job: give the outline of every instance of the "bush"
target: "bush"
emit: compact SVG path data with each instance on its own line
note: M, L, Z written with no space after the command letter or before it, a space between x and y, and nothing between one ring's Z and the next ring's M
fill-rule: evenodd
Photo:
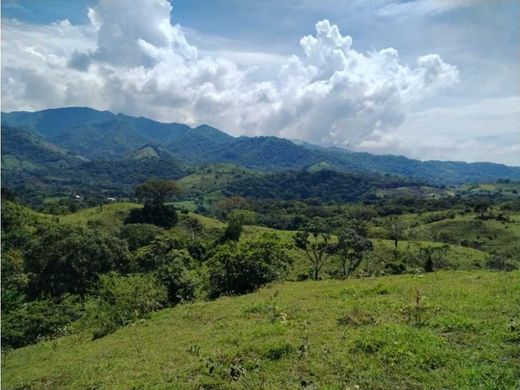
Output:
M93 338L99 338L113 332L118 328L138 319L145 317L151 312L161 308L167 297L166 288L158 282L152 274L138 274L126 276L122 276L116 273L109 273L100 277L99 286L86 301L85 306L86 314L84 318L84 324L93 331Z
M267 283L281 278L287 270L291 261L281 244L273 239L264 236L262 239L238 243L234 242L229 242L218 247L207 263L209 274L209 293L211 297L216 297L222 294L241 294L250 292Z
M188 245L184 240L169 232L165 232L158 235L149 245L139 248L134 254L134 258L135 264L139 271L140 272L152 272L172 260L169 254L172 250L179 250L183 249Z
M58 337L66 333L66 328L69 323L78 319L81 314L81 305L74 297L68 296L58 302L54 302L50 300L40 300L23 304L22 306L7 313L2 313L2 328L1 337L3 349L10 348L17 348L40 341L41 339Z
M183 301L193 300L195 298L197 289L199 285L199 279L195 269L196 265L194 260L186 250L172 250L167 255L166 262L158 268L155 274L157 278L166 288L168 296L168 300L171 305L177 304Z
M518 266L510 260L502 256L494 255L496 256L492 256L487 260L486 264L486 267L490 269L504 271L511 271L515 270L519 267Z
M138 248L142 247L151 243L154 239L162 230L162 229L157 226L150 224L139 223L137 224L128 224L122 227L120 234L120 238L124 239L128 244L129 249L133 251Z

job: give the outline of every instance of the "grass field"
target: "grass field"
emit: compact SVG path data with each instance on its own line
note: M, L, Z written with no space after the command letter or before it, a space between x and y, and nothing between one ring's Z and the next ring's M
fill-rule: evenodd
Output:
M368 279L291 282L271 285L252 294L184 305L154 313L150 319L128 326L110 335L92 342L86 335L73 335L4 353L2 384L3 389L272 389L440 389L517 389L520 384L520 273L498 273L483 271L444 271L419 277L410 275Z

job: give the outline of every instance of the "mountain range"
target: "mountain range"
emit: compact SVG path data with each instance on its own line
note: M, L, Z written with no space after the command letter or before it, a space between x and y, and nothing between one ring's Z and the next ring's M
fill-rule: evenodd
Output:
M488 182L500 179L520 180L520 168L492 163L471 163L448 161L421 161L399 156L361 153L335 147L323 147L270 136L252 137L234 137L216 128L206 125L194 127L178 123L163 123L142 117L135 117L81 107L70 107L31 112L25 111L2 113L2 178L8 185L14 181L26 180L27 175L42 181L42 172L46 172L46 177L59 175L61 180L68 171L72 176L68 180L76 180L78 170L86 181L100 180L100 172L116 170L122 179L125 174L138 173L130 176L137 180L146 179L146 175L157 176L178 177L187 171L187 167L218 163L229 163L260 171L275 172L290 170L300 170L314 171L324 169L365 175L380 174L395 175L439 185ZM126 177L125 182L134 182Z

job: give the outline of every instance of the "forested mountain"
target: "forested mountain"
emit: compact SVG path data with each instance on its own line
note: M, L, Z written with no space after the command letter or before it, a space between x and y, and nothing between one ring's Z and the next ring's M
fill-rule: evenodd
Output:
M15 112L2 114L2 123L8 126L15 127L38 134L47 141L90 160L118 160L147 145L160 147L181 161L190 164L203 165L209 163L229 163L255 169L271 171L312 169L320 167L355 173L379 173L405 176L417 180L424 180L437 184L455 184L469 182L487 182L502 179L520 180L520 167L511 167L500 164L433 161L422 162L401 156L381 155L353 152L339 148L328 148L272 137L233 137L211 126L203 125L193 128L179 123L161 123L145 118L139 118L86 108L73 107L47 110L36 112ZM3 151L9 155L30 154L32 150L23 150L23 145L13 150L9 144Z
M62 166L67 166L79 163L84 160L78 156L45 140L36 134L25 130L8 126L2 126L2 169L9 170L15 169L20 170L26 169L31 170L39 168L43 165Z
M230 194L236 194L253 199L302 200L313 198L328 202L343 202L356 201L364 199L376 199L375 193L377 189L391 188L416 185L417 183L409 182L393 177L375 176L351 174L328 170L322 170L315 172L300 171L296 172L283 172L259 176L246 176L230 183L226 189Z

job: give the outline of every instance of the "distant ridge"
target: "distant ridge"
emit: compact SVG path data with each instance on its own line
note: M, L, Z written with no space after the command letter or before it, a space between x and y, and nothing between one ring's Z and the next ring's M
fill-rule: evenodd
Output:
M163 123L142 117L137 117L80 107L70 107L44 110L36 112L20 112L2 113L2 124L38 134L46 141L90 160L116 160L132 158L150 157L171 158L165 152L185 163L199 165L211 163L229 163L259 170L274 171L328 168L345 172L390 174L442 184L477 183L495 181L499 179L520 180L520 168L492 163L471 163L448 161L419 161L400 156L359 153L335 147L330 148L268 136L256 137L234 137L214 127L203 125L193 128L185 124L175 123Z

